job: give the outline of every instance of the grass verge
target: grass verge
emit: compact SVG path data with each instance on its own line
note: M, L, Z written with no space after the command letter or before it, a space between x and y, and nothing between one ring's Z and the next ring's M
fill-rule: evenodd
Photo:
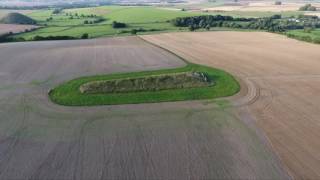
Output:
M91 76L78 78L64 83L53 89L49 92L49 96L52 101L60 105L73 106L85 106L108 105L128 104L149 103L190 100L209 99L230 96L238 92L240 87L237 81L229 74L222 70L200 65L188 63L185 67L170 69L153 71L149 71L104 75ZM188 72L191 71L204 72L215 81L215 86L196 88L177 89L154 91L135 92L125 93L85 94L81 93L79 89L81 85L92 81L117 79L142 77L154 75L183 72Z
M309 30L311 31L299 30L292 30L287 32L286 34L288 37L303 41L319 44L320 44L320 29L318 28L319 29Z

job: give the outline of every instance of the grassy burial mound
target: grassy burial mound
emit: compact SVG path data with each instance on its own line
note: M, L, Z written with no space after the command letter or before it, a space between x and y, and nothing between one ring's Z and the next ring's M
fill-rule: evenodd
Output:
M229 96L238 92L240 88L236 80L229 74L223 71L205 66L193 64L189 64L182 68L162 70L138 72L119 74L102 75L78 78L62 84L49 92L49 96L52 101L60 105L77 106L109 105L118 104L154 103L157 102L178 101L189 100L206 99Z
M22 14L18 13L9 13L0 20L0 23L9 24L24 24L33 25L37 23L35 20Z
M89 94L96 93L119 93L127 92L150 91L156 91L170 89L191 88L200 87L204 87L209 86L214 84L213 80L209 79L209 78L205 73L199 72L185 72L181 73L165 74L134 78L118 79L114 80L96 81L91 82L84 84L80 87L80 92Z

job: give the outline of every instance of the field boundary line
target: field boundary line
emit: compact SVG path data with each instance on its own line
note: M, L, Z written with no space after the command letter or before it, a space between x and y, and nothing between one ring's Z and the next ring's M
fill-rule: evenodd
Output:
M181 56L161 46L157 44L151 42L143 38L139 35L136 36L144 42L153 46L161 49L177 57L181 60L187 64L185 65L191 64L190 62Z

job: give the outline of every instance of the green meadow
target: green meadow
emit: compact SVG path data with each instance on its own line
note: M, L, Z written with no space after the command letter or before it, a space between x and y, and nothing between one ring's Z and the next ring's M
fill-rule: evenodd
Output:
M309 30L292 30L288 32L287 31L287 36L293 38L300 40L301 40L305 41L319 44L320 42L320 29L313 29Z
M129 34L131 29L144 29L147 31L151 29L154 31L170 31L179 30L179 28L175 27L168 21L177 17L191 16L200 15L200 13L195 13L182 11L162 9L153 7L143 7L121 6L105 6L101 7L72 9L63 10L60 14L52 15L53 10L44 10L35 12L28 15L30 17L38 21L39 24L45 26L37 30L17 35L15 37L22 37L29 40L38 35L43 36L69 36L80 37L83 33L88 33L90 38L91 37L109 36L123 34ZM122 22L127 24L127 28L120 28L116 29L112 28L112 22L114 21ZM92 24L85 24L84 21L92 21L98 18L103 18L104 21ZM96 17L92 18L87 16L95 15ZM74 15L72 19L70 18L70 14ZM48 18L52 18L53 20L47 21Z
M187 28L179 28L172 25L169 21L177 17L195 16L199 15L210 14L216 15L217 14L234 16L239 17L262 17L274 15L276 13L266 12L239 12L235 11L229 12L223 12L215 13L201 12L183 11L178 9L174 9L145 6L103 6L99 7L66 9L57 14L53 14L53 9L47 10L38 10L27 15L34 19L43 27L34 31L15 35L15 37L21 37L27 40L32 40L33 37L38 36L72 36L78 38L80 38L83 34L88 33L90 38L105 36L124 35L129 35L132 29L143 29L143 31L137 33L140 34L153 33L158 32L181 31L187 30ZM121 28L115 29L111 26L113 21L121 22L127 24L127 28ZM287 16L298 15L298 12L283 12L282 15ZM91 22L98 19L104 19L100 22L87 24L84 21Z

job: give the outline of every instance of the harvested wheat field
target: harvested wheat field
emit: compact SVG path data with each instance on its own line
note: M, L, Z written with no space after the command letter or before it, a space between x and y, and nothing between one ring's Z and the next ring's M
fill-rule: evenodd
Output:
M300 7L301 7L305 5L305 3L298 3L284 2L280 5L275 5L275 3L273 2L266 2L262 1L260 2L254 2L242 3L238 5L225 5L207 8L202 9L204 10L211 11L245 11L264 12L275 12L294 11L298 11ZM313 3L311 4L317 7L320 7L320 4L318 3Z
M236 110L238 117L251 126L257 126L262 129L274 150L284 164L291 175L298 179L320 179L320 160L319 156L320 148L320 113L319 109L320 105L320 46L290 39L280 35L261 32L204 32L202 33L177 33L143 36L144 39L168 49L193 62L212 66L222 68L235 75L242 81L242 92L237 96L230 99L232 106L230 108Z
M149 70L180 67L186 64L177 57L136 37L123 37L92 40L61 41L0 44L0 179L146 179L267 179L288 179L289 177L276 156L253 127L249 127L236 116L226 100L129 105L89 107L68 107L56 105L48 100L47 91L63 82L77 77L96 74Z
M318 11L316 12L309 12L305 13L305 15L316 16L320 17L320 12Z
M29 25L24 25L8 24L0 24L0 35L3 34L10 33L8 32L17 33L24 32L26 30L31 30L37 28L37 26Z

